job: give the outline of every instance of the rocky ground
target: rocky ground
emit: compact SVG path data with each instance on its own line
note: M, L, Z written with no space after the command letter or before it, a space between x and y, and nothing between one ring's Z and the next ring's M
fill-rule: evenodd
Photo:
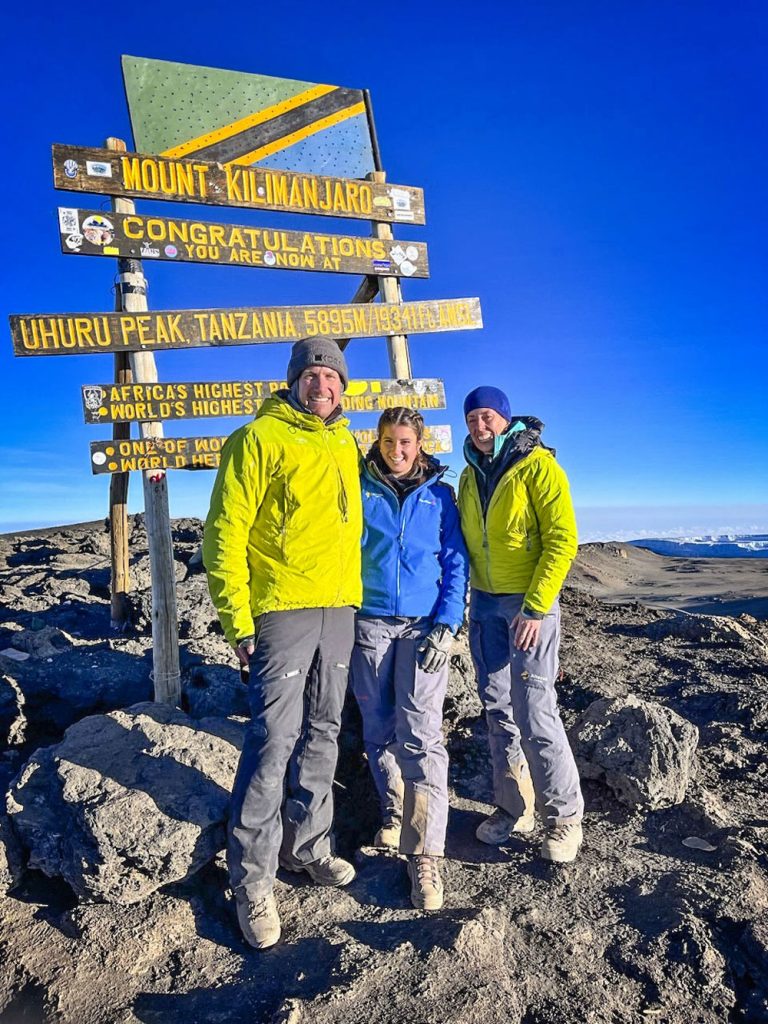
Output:
M538 860L539 834L516 837L498 851L474 840L474 828L491 807L486 738L464 637L454 655L444 723L452 765L445 910L429 915L410 908L403 862L369 848L377 820L353 706L346 708L336 792L339 850L357 860L358 877L347 889L327 892L282 873L276 888L285 937L271 952L255 953L239 939L220 851L228 791L244 726L245 698L195 560L201 524L187 519L174 524L182 644L183 708L177 711L150 703L149 572L142 522L133 520L133 630L124 636L110 636L108 535L100 524L0 538L0 776L9 811L0 821L0 940L0 1022L120 1022L291 1022L586 1024L763 1022L768 1019L768 764L768 623L745 614L730 618L675 612L719 596L687 587L679 562L616 544L584 546L563 597L564 640L560 699L584 779L587 810L583 853L575 864L559 868ZM765 597L765 569L731 562L727 610L752 609ZM659 590L658 581L674 579L677 592Z

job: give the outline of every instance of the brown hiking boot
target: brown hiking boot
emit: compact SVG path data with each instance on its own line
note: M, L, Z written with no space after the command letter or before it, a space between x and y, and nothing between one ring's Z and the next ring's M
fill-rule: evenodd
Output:
M491 845L499 845L507 841L513 833L529 833L533 831L535 824L533 813L516 818L510 815L501 808L496 808L492 815L482 821L476 830L475 835L481 842Z
M402 828L402 824L400 820L392 819L388 821L385 821L375 835L373 845L378 848L391 849L397 851L399 847Z
M270 892L264 896L251 899L244 895L235 894L237 916L241 931L246 942L256 949L266 949L276 944L280 938L281 928L274 894Z
M580 822L547 825L546 833L541 849L541 856L546 860L556 863L569 863L575 860L583 840L582 826Z
M411 902L415 908L430 911L435 911L442 908L444 900L444 889L438 866L438 858L425 855L413 855L408 857L407 870L411 885Z
M280 865L286 870L297 873L305 871L316 884L325 886L340 887L349 884L355 877L356 873L353 865L339 857L330 855L307 864L302 864L282 858L280 858Z

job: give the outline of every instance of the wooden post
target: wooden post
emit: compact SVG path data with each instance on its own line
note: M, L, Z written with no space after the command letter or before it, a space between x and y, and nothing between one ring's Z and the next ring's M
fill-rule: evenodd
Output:
M128 624L129 619L126 595L130 590L130 574L128 544L128 525L127 502L130 473L113 474L110 482L109 505L111 567L111 628L117 632L123 632ZM116 353L114 358L115 366L114 379L116 384L129 383L132 379L127 353ZM130 438L130 423L114 423L113 428L113 439L117 441ZM118 293L116 303L119 312L120 300Z
M155 701L179 705L181 698L179 660L178 627L175 575L166 474L146 470L143 474L145 515L150 560L152 595L153 673ZM118 259L118 287L122 311L139 313L148 311L147 288L141 261L130 259ZM154 357L151 352L131 352L128 357L134 381L141 383L154 383L158 379ZM162 423L158 422L139 424L142 439L163 437ZM114 198L113 209L121 213L135 213L135 204L130 199ZM106 147L121 152L127 151L123 140L109 138Z
M387 340L390 368L393 377L399 380L413 378L408 345L407 335L392 335ZM402 302L401 286L398 277L381 277L378 282L382 301L392 303ZM376 222L373 226L374 237L390 241L394 238L391 224ZM373 171L368 176L369 180L381 183L386 182L386 173L382 171Z

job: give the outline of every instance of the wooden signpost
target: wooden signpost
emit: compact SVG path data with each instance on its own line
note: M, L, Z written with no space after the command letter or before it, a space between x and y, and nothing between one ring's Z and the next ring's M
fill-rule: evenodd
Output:
M139 383L87 385L81 388L85 422L89 424L218 417L253 417L266 398L287 384L283 380L261 380L231 381ZM417 410L445 409L445 395L442 381L435 379L401 381L385 380L350 380L341 401L343 412L381 412L388 408L403 406Z
M443 381L413 378L407 335L482 328L478 298L402 301L401 279L430 277L427 245L393 238L392 224L420 225L425 223L424 191L413 186L388 184L381 165L369 95L358 90L124 57L123 66L137 146L151 152L127 152L124 142L110 138L105 148L53 145L54 183L58 189L111 196L111 211L61 207L57 210L62 253L118 258L115 312L21 314L10 316L14 352L23 357L105 353L115 355L115 382L82 386L85 422L113 424L113 439L91 443L91 467L94 474L110 474L113 618L119 616L119 596L128 589L127 503L128 472L142 471L152 580L153 674L157 701L180 702L178 630L166 471L217 468L225 436L163 437L164 420L253 416L265 399L285 384L277 379L159 382L154 356L155 351L258 345L318 336L336 340L343 349L351 338L386 337L393 380L351 380L342 401L345 413L374 412L401 405L420 410L445 409ZM142 259L363 275L352 303L341 304L149 311ZM137 214L134 198L362 220L371 224L371 235L335 234ZM423 448L438 456L452 449L450 426L428 425ZM165 95L170 90L184 111L183 123L169 125ZM363 451L375 441L375 428L352 430ZM207 103L212 81L228 100L220 106ZM255 165L279 151L285 170ZM139 438L129 437L132 422L138 423Z
M295 341L308 336L369 338L395 335L478 329L483 326L478 298L461 298L396 303L392 304L361 302L355 304L175 310L139 313L84 313L25 315L11 315L10 321L14 350L17 356L37 356L236 346Z
M109 150L55 144L52 148L55 188L69 191L253 209L421 225L425 223L424 197L422 189L409 186L308 174L234 163L222 164L203 160L173 159L164 156L133 153L118 154Z
M61 251L65 254L243 266L261 268L317 271L322 272L424 278L429 276L427 246L420 242L401 242L369 237L294 231L133 214L113 213L60 207L58 211Z
M222 448L227 439L226 435L205 436L99 441L90 443L92 473L97 475L138 471L155 473L173 470L200 470L217 468ZM452 451L451 429L449 425L432 425L424 428L423 448L429 454L439 455ZM376 428L365 428L351 430L363 452L367 450L376 440Z

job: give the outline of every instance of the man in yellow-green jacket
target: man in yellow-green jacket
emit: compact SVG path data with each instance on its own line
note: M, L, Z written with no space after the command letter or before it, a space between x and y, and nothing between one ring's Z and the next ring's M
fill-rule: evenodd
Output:
M337 742L354 634L354 611L361 601L360 545L362 518L357 445L341 413L340 398L349 378L344 355L334 341L311 337L294 344L287 372L288 388L267 398L252 422L236 431L224 446L204 532L203 555L210 591L226 637L249 672L249 694L252 716L233 789L228 832L227 858L239 921L245 940L263 950L279 941L280 925L273 889L278 863L290 871L305 871L317 885L345 885L355 877L352 865L331 853L332 784L337 758Z
M464 410L469 434L463 451L468 465L461 476L458 499L463 532L470 557L470 646L488 726L496 811L478 826L476 836L483 842L500 845L514 832L533 832L536 806L546 827L541 856L561 864L575 860L582 840L583 801L577 770L557 706L555 685L559 670L560 618L558 594L577 550L576 524L566 475L539 438L543 424L533 417L513 417L506 395L496 387L478 387L465 398Z

